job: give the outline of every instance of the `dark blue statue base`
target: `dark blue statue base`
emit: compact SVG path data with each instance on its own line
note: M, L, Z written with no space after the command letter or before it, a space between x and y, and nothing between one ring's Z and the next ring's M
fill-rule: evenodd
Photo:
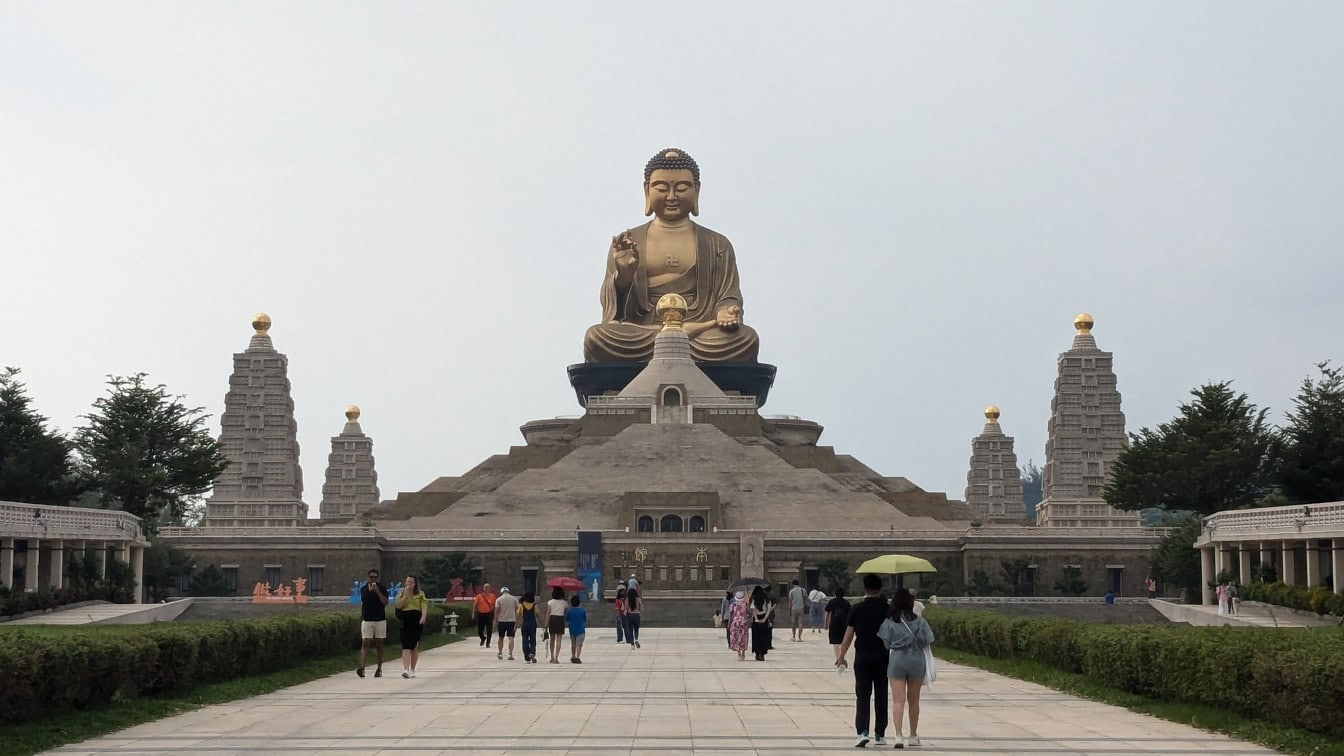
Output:
M579 405L586 407L587 396L599 396L609 393L617 393L626 387L645 367L647 363L633 362L618 362L614 363L582 363L569 366L567 370L571 384L575 390ZM758 406L764 406L776 374L777 366L761 363L697 363L698 367L723 391L756 397Z

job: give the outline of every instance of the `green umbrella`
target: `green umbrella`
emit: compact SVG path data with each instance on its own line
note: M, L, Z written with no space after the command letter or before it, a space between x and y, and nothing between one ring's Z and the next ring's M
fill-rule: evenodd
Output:
M859 566L856 571L859 574L886 574L933 573L937 572L936 568L926 559L902 554L888 554L869 559Z

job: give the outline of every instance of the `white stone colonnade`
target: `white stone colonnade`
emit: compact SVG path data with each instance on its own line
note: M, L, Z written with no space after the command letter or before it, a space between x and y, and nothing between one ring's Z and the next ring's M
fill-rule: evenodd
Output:
M16 589L14 577L18 566L23 568L23 590L58 589L71 584L65 565L78 555L82 559L89 551L94 552L100 575L106 575L109 565L108 552L131 566L137 586L135 602L143 601L143 554L148 544L141 531L140 519L125 512L72 507L37 505L0 501L0 584L9 589Z
M1267 565L1278 581L1305 588L1328 586L1338 593L1344 593L1344 531L1344 501L1315 504L1218 512L1205 519L1203 532L1194 546L1201 551L1202 600L1206 604L1215 603L1214 590L1208 585L1221 573L1232 572L1241 584L1250 584Z

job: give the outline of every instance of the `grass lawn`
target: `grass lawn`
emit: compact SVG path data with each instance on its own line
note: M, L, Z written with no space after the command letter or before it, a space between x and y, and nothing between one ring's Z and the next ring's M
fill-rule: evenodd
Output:
M33 753L107 734L136 725L207 706L271 692L336 674L351 673L356 665L358 651L347 650L335 655L307 660L288 668L250 677L203 685L165 697L124 700L93 709L67 711L39 720L17 724L0 725L0 743L6 756L18 756ZM430 650L467 637L460 629L457 636L427 635L422 642L421 650ZM395 674L399 674L400 649L394 642L387 650L385 666L395 661ZM134 632L136 625L105 627L114 632ZM54 634L64 632L68 628L43 628ZM24 628L25 633L38 629L32 626ZM375 659L371 648L368 661Z
M988 658L934 645L936 656L940 659L1043 685L1060 691L1206 730L1225 734L1238 739L1255 743L1287 753L1320 756L1344 756L1344 742L1291 726L1260 720L1248 719L1242 715L1212 707L1158 701L1102 685L1082 675L1064 672L1034 661Z

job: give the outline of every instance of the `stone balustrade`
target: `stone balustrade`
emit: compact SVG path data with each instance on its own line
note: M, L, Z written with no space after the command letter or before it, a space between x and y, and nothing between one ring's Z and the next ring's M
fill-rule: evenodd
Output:
M98 509L27 504L12 502L0 502L0 531L5 538L78 539L144 542L140 518L125 512Z
M1318 534L1325 537L1333 537L1344 533L1344 502L1326 503L1224 511L1205 517L1203 542L1242 541L1280 537L1295 538L1313 534Z

